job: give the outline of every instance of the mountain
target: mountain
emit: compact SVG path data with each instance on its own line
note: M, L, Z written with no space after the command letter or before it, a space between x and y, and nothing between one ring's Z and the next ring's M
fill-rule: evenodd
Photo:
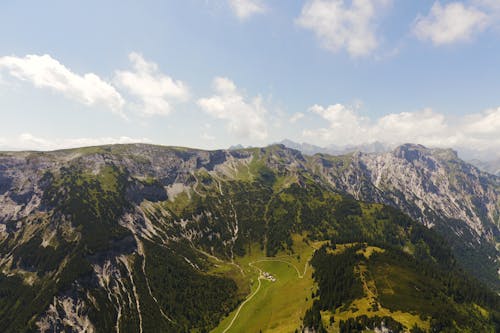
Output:
M318 153L334 155L342 155L355 152L370 153L381 153L390 151L393 147L391 145L379 142L376 142L358 145L347 145L341 146L333 144L325 147L318 146L307 143L298 143L288 139L285 139L278 143L290 148L295 149L300 151L306 155L313 155Z
M500 205L500 179L484 172L458 158L456 152L448 149L429 149L419 145L405 144L390 152L381 154L366 154L358 153L337 157L319 155L313 156L313 165L317 166L316 173L339 191L351 194L358 200L383 203L399 208L417 221L438 231L451 245L462 264L472 271L476 271L478 276L489 283L498 286L498 274L499 254L496 248L500 239L499 227Z
M278 144L284 145L285 147L297 150L306 155L313 155L319 153L321 153L326 154L331 153L328 148L314 145L307 143L298 143L288 139L281 140ZM335 150L334 154L338 152L336 151Z
M460 160L452 150L431 150L421 146L405 145L385 154L307 155L281 145L258 148L206 151L184 148L135 144L83 148L49 152L0 153L0 332L25 332L29 331L106 332L229 332L269 330L346 331L359 326L397 331L470 331L493 332L500 328L500 298L489 288L499 289L498 270L498 179Z
M480 169L491 174L495 175L500 176L500 159L487 161L477 160L479 159L475 159L470 161L470 163L476 166Z

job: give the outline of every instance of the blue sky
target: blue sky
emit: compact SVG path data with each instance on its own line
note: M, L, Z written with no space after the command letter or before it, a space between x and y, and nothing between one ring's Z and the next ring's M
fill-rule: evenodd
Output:
M0 149L53 149L73 146L136 141L207 148L225 148L234 144L262 146L285 138L324 146L358 144L379 141L394 144L409 142L496 154L500 146L500 3L494 0L440 1L370 0L199 0L169 1L7 1L0 2Z

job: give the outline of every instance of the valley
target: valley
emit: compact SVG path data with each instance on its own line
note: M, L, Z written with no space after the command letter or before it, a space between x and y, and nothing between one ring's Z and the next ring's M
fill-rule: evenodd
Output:
M0 333L500 333L500 56L500 0L323 0L273 1L269 0L91 1L0 1L0 193Z
M209 151L146 145L117 145L43 153L39 152L1 153L0 193L0 331L5 332L100 331L133 332L290 332L313 329L317 332L347 332L351 329L390 327L392 331L437 332L441 330L494 332L500 326L498 287L498 209L498 180L454 158L449 152L427 150L419 146L405 146L380 156L307 156L282 146L224 151ZM387 164L412 169L411 179L388 168ZM451 164L455 171L445 179L441 176ZM469 211L472 202L484 208Z
M304 236L294 235L294 253L289 255L280 254L274 257L265 257L265 253L257 246L253 247L250 255L237 259L237 263L243 269L244 279L251 284L251 291L249 295L236 310L231 313L212 331L213 333L240 332L244 330L251 332L267 331L272 332L291 332L301 326L301 321L306 311L312 304L311 295L314 291L314 283L309 265L314 249L320 247L321 241L309 245L304 243ZM269 273L272 278L266 278L263 273Z

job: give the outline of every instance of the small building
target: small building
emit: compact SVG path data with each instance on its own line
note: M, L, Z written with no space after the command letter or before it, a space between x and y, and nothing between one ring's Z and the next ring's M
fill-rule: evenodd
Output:
M267 272L263 272L263 277L268 280L272 282L275 282L276 280L276 278L271 275L271 274Z

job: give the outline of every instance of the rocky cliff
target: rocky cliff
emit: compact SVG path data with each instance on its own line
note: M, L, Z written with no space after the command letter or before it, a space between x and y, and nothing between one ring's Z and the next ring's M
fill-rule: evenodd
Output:
M499 240L499 179L461 161L452 150L433 150L414 145L404 145L389 153L305 156L298 151L277 145L261 148L210 151L137 144L82 148L51 152L0 153L0 309L4 320L0 320L0 330L5 332L66 330L78 332L143 330L184 331L209 329L242 300L235 282L228 277L210 273L212 256L231 262L236 257L245 255L252 244L259 244L271 256L293 247L291 233L306 232L312 239L365 240L413 249L422 248L419 259L437 257L430 249L436 247L434 238L417 228L405 216L387 212L385 206L369 204L377 203L395 207L438 234L447 242L460 265L493 288L498 288L498 252L495 247ZM356 199L367 203L363 210ZM208 302L195 302L200 296Z

